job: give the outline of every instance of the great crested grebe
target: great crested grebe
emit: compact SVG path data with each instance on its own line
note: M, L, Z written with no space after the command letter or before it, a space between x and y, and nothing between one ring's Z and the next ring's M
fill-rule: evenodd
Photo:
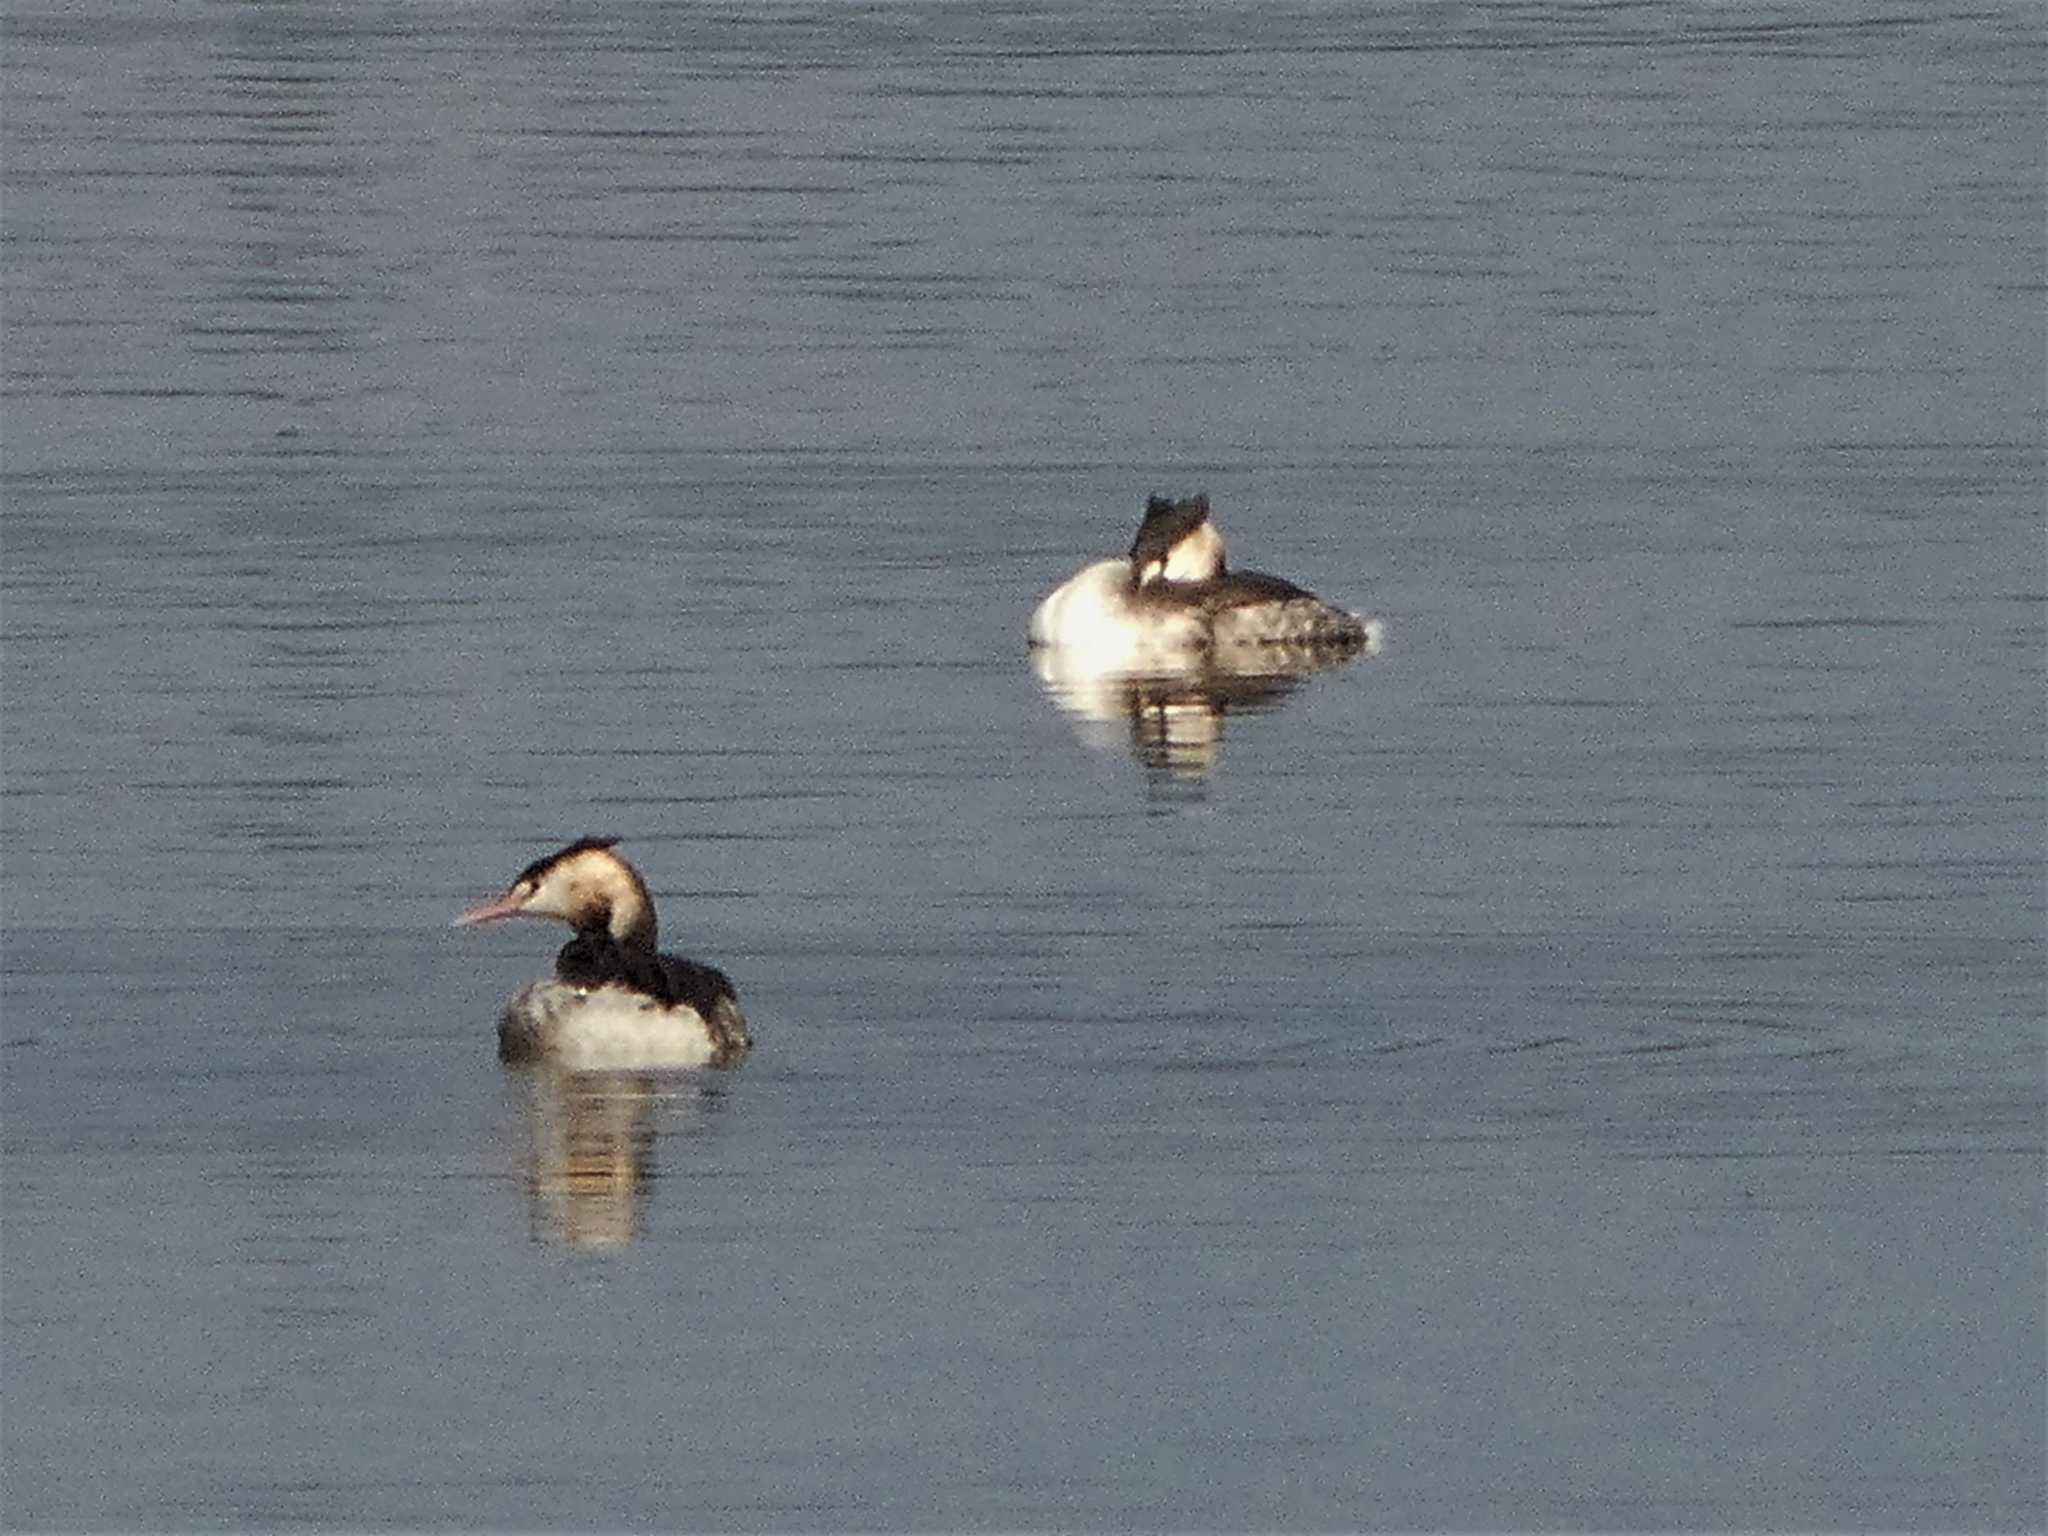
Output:
M498 1028L500 1059L511 1063L550 1058L572 1068L656 1068L730 1064L741 1058L752 1043L729 978L712 967L656 951L657 917L647 886L632 865L614 851L615 840L584 838L527 866L503 894L458 916L460 927L523 915L555 918L568 924L576 934L558 953L554 976L527 985L506 1006Z
M1178 500L1152 495L1127 559L1093 562L1052 592L1037 608L1029 625L1033 646L1084 651L1096 666L1138 668L1193 653L1271 646L1320 649L1347 654L1377 645L1377 625L1329 605L1299 586L1271 575L1228 570L1222 537L1210 519L1209 499L1206 494Z

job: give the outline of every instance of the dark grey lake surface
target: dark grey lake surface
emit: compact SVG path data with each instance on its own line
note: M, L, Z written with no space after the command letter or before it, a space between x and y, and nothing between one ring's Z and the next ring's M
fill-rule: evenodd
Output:
M10 1527L2032 1527L2044 1513L2044 147L2041 11L1832 5L60 5L21 0L4 21L4 297L0 1515ZM1244 707L1082 719L1033 675L1022 633L1035 599L1085 560L1122 550L1148 491L1209 490L1235 556L1384 619L1384 652ZM618 834L656 889L671 942L732 972L759 1042L736 1073L574 1080L499 1068L492 1021L559 935L445 926L535 856L580 833Z

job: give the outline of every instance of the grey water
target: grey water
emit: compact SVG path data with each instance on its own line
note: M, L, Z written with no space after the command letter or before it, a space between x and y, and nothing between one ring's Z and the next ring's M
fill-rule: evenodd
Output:
M2048 1401L2044 1187L2044 49L2032 5L1301 3L123 5L16 0L4 20L0 1110L0 1518L11 1527L2039 1528ZM1080 712L1035 676L1022 637L1034 601L1084 561L1122 552L1149 491L1210 493L1234 557L1382 619L1383 651L1261 697ZM560 936L446 924L533 858L580 834L618 835L659 896L666 940L734 976L759 1044L735 1072L579 1079L499 1067L492 1021Z

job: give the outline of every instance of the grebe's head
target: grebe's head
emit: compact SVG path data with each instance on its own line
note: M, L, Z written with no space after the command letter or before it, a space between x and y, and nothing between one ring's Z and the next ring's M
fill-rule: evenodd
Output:
M1210 504L1206 493L1179 500L1154 495L1148 498L1145 516L1129 554L1133 573L1140 588L1156 582L1198 582L1214 579L1225 571L1225 552L1222 538L1209 519Z
M457 927L524 915L559 919L581 933L604 933L616 942L653 948L656 936L654 908L645 884L633 866L613 851L616 839L583 838L527 866L501 896L462 913L455 921Z

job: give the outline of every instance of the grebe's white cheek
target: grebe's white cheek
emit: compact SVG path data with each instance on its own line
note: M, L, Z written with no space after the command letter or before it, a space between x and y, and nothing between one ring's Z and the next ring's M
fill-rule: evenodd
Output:
M521 910L527 915L559 918L564 916L567 910L562 880L556 876L551 876L532 891L523 901Z

